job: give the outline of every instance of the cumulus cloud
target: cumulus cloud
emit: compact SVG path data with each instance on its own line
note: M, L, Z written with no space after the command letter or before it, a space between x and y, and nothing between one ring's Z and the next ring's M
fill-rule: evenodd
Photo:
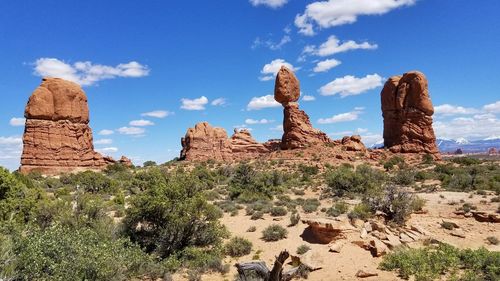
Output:
M132 126L142 127L143 126L153 126L154 124L155 123L149 120L139 119L141 120L133 120L129 122L129 125Z
M368 147L377 144L383 144L383 137L381 134L375 133L369 133L361 135L362 142Z
M105 148L100 148L96 149L96 151L101 153L104 154L111 153L115 153L119 150L118 149L117 147L103 147Z
M121 134L128 135L142 135L145 133L145 129L144 128L134 127L122 127L116 130Z
M120 77L127 77L134 78L146 76L149 74L149 68L135 61L119 64L115 66L111 66L98 64L94 64L89 61L80 61L70 64L55 58L39 58L34 64L34 73L39 76L45 76L62 78L79 84L83 86L87 86L92 85L102 80Z
M381 15L400 7L413 5L417 0L358 0L354 1L350 0L329 0L327 1L318 1L308 4L303 14L298 14L295 19L295 26L299 29L299 33L310 36L315 34L315 28L330 28L330 27L353 23L357 21L358 16L367 15Z
M314 68L313 71L316 72L325 72L341 64L341 62L335 59L326 59L326 60L318 62Z
M25 124L25 120L26 122L25 118L18 118L14 117L10 119L9 124L12 126L24 126Z
M274 100L274 95L264 95L266 96L257 97L253 97L247 106L247 110L259 110L264 108L279 107L282 105Z
M245 123L250 125L255 124L268 124L274 122L274 120L269 120L264 118L264 119L257 120L255 119L250 119L250 118L245 120Z
M275 59L269 63L264 65L262 71L261 69L261 74L264 76L259 77L259 80L264 81L268 81L274 79L279 70L280 70L281 66L285 66L291 70L294 71L298 70L298 68L294 68L293 65L287 62L283 59Z
M240 124L242 125L237 125L233 126L233 128L239 131L243 129L250 131L254 130L253 129L248 127L246 124Z
M181 100L182 106L181 104L181 109L190 110L203 110L205 109L205 105L208 103L208 99L204 96L199 97L201 98L192 99L182 98Z
M97 133L100 135L111 135L115 132L113 130L105 129L102 130Z
M257 37L254 41L252 45L252 49L255 49L261 46L269 48L271 50L277 50L281 49L284 45L290 42L291 42L291 38L289 35L285 34L281 39L279 42L274 42L274 41L270 39L264 40L259 37Z
M321 118L317 120L318 124L331 124L335 123L344 122L354 121L358 119L359 115L363 113L363 108L356 108L352 111L338 114L328 118Z
M497 101L497 102L490 104L485 105L483 108L485 110L489 112L491 112L500 113L500 101Z
M141 116L149 117L160 118L164 118L171 115L174 115L174 112L167 111L163 110L154 110L156 111L146 112L141 114Z
M444 115L457 115L461 114L462 115L471 114L475 114L479 112L477 109L471 108L467 108L460 106L453 105L447 104L442 104L444 105L435 106L434 109L435 114Z
M474 139L482 139L487 137L500 135L500 121L494 114L478 114L470 117L459 117L448 120L439 120L434 122L433 126L438 138L455 139L461 138Z
M321 95L327 96L339 94L342 98L348 96L361 94L369 90L382 86L382 77L377 74L373 74L371 75L367 75L364 77L359 78L349 75L336 79L321 87L319 91Z
M94 140L94 144L99 145L111 144L112 143L112 139L100 139L95 141Z
M288 1L289 0L249 0L250 3L254 6L258 6L263 5L274 9L279 8L285 5Z
M314 96L308 95L304 95L302 98L302 100L307 102L308 101L314 101L316 98Z
M222 106L226 104L226 99L224 98L218 98L214 100L211 103L212 106Z
M332 55L352 50L361 49L371 50L379 48L377 44L370 44L369 42L365 42L359 43L352 40L341 42L336 36L332 35L327 40L327 41L323 43L318 47L311 45L306 46L303 51L303 54L310 54L319 56L323 57Z
M18 136L16 136L4 137L0 136L0 145L22 145L22 138Z
M6 137L0 136L0 166L8 168L12 170L16 169L18 167L20 158L22 151L22 137L18 136L8 136Z
M281 124L274 127L271 127L270 130L275 131L282 132L283 130L283 125Z

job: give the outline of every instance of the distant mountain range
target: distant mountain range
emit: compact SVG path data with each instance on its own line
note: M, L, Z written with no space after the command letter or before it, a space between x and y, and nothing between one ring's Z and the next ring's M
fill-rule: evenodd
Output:
M488 152L489 149L492 148L500 149L500 137L491 137L486 139L478 140L468 140L464 138L460 138L455 140L451 139L437 139L437 143L438 147L441 152L454 152L458 149L460 149L465 153L473 153Z
M449 152L454 153L457 149L461 149L463 153L476 153L487 152L491 148L495 148L500 151L500 136L498 137L491 137L480 140L468 140L464 138L452 139L438 139L436 140L439 150L443 153ZM383 142L378 142L369 148L379 148L383 147Z

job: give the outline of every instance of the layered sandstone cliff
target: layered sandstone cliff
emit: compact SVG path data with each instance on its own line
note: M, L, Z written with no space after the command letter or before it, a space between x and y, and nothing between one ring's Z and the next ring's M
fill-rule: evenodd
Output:
M400 153L426 153L438 156L439 152L436 143L436 139L432 125L433 121L432 117L434 110L428 91L428 83L424 74L417 71L413 71L404 74L403 76L394 76L388 79L381 93L381 100L382 112L384 120L384 146L393 152Z
M25 110L26 123L23 138L23 150L20 171L25 174L35 170L45 174L55 174L89 169L98 170L105 168L109 163L114 163L113 159L104 156L94 151L92 131L89 125L89 113L86 95L78 84L57 78L44 78L41 85L32 93Z

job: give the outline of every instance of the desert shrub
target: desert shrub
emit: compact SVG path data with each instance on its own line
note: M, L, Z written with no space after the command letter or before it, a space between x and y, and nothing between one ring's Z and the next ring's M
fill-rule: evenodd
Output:
M104 173L108 175L113 175L126 172L130 169L126 165L119 163L115 163L105 167Z
M283 207L279 206L274 206L276 207L272 207L270 211L271 216L277 217L278 216L284 216L286 215L288 211Z
M402 185L412 185L415 181L415 179L416 171L412 169L399 169L393 177L392 180L395 184Z
M305 199L301 204L303 209L305 213L311 213L316 211L320 205L320 201L317 199Z
M435 161L434 160L433 156L429 154L426 154L422 156L422 164L431 164Z
M490 236L485 239L487 240L489 244L494 245L498 245L500 243L499 239L493 236Z
M394 185L389 185L385 187L384 192L380 195L375 197L367 198L365 200L370 207L372 212L381 211L386 215L386 219L395 223L401 225L407 220L412 212L417 211L413 208L421 208L421 202L415 202L416 198L415 196L405 189Z
M298 169L302 176L301 179L303 181L309 181L311 180L311 176L318 174L319 170L320 169L316 166L309 166L301 163L300 165L299 163Z
M228 213L237 212L238 210L237 204L235 202L228 200L223 200L225 201L220 201L213 203L226 213Z
M472 250L469 249L461 250L446 244L441 244L436 247L428 247L417 249L407 249L396 251L384 257L380 265L383 270L397 270L401 277L408 279L413 276L415 281L437 280L447 275L450 280L497 280L500 276L500 252L491 252L483 248Z
M474 165L479 164L482 162L481 160L469 157L455 157L450 160L454 163L466 166Z
M232 237L224 246L224 250L226 254L232 257L239 257L250 254L253 245L250 241L244 238L240 237Z
M251 216L251 220L257 220L262 218L264 214L262 211L258 211L254 212Z
M456 228L456 224L451 222L446 221L442 221L440 224L442 228L449 230L454 230L452 229Z
M297 248L296 253L300 255L304 254L310 250L311 249L308 245L302 244L304 245L301 245Z
M292 213L290 216L290 226L294 226L298 224L300 220L300 216L299 213Z
M329 216L336 217L342 214L347 213L348 209L349 209L349 205L343 201L337 201L333 206L326 210L326 214Z
M364 203L360 203L355 206L354 207L348 214L348 218L352 220L355 219L366 220L372 216L371 207Z
M16 243L14 249L16 280L122 280L140 276L146 272L154 276L155 266L153 257L143 253L140 248L126 239L120 239L114 240L109 237L103 236L88 228L73 229L60 226L56 226L45 230L35 229L30 230L28 235L20 237Z
M101 173L90 171L84 171L86 172L81 172L77 174L69 176L71 178L71 182L79 189L86 191L84 192L97 193L101 192L106 193L112 193L116 191L116 186L115 182L103 174Z
M226 235L225 229L218 220L222 215L221 211L215 206L211 204L203 197L202 188L197 180L189 175L181 174L171 174L165 184L152 185L144 192L131 200L124 222L126 232L132 240L138 243L148 252L156 252L160 257L165 257L189 247L200 247L217 246Z
M262 231L263 240L268 242L273 241L277 241L286 238L288 231L284 228L281 226L276 224L272 224L266 228Z
M44 197L38 188L29 188L14 175L4 168L0 167L0 222L7 221L24 223L29 221L34 217L37 206L37 201Z
M386 171L392 170L396 165L401 166L403 166L405 163L404 158L403 158L400 156L394 156L392 157L383 163L384 169L386 169Z
M269 172L258 172L251 166L247 164L239 164L236 168L229 183L230 188L229 189L231 199L237 199L241 202L248 203L263 199L268 200L272 198L274 194L276 194L282 191L281 187L284 182L284 175L280 172L276 170Z
M255 232L256 230L256 226L250 226L247 230L247 232Z
M143 167L148 167L157 166L157 163L155 161L147 160L149 161L145 161L143 164Z
M355 170L351 167L344 165L325 173L325 178L327 185L327 187L324 192L328 196L336 196L341 197L346 195L352 197L356 195L378 193L381 186L385 179L385 175L381 172L366 165L360 165Z

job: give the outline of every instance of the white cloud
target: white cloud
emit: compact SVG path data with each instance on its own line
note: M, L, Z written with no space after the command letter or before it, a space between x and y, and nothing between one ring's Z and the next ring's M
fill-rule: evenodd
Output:
M257 6L262 5L267 6L274 9L277 8L284 6L288 1L289 0L249 0L249 1L253 6Z
M326 60L318 62L316 66L314 67L313 71L316 72L325 72L341 64L341 62L335 59L326 59Z
M80 61L70 64L55 58L41 58L35 61L34 73L39 76L45 76L62 78L79 84L83 86L87 86L92 85L99 81L107 79L112 79L118 77L131 77L133 78L147 76L149 73L149 68L135 61L132 61L128 63L119 64L116 66L112 66L97 64L87 61Z
M283 59L276 59L265 65L261 71L262 76L258 78L262 81L268 81L274 79L279 70L280 70L281 66L285 66L291 70L294 71L298 70L298 68L294 68L293 65L287 62Z
M153 126L154 124L155 123L149 120L139 119L141 120L133 120L129 122L129 125L132 126L136 126L140 127L145 126Z
M134 127L122 127L116 130L121 134L130 135L142 135L145 133L145 129L144 128Z
M349 75L336 79L321 87L319 91L321 95L327 96L339 94L343 97L354 95L358 95L369 90L382 86L382 77L377 74L370 75L366 75L365 77L359 78Z
M245 123L250 125L255 124L268 124L274 122L274 120L262 119L258 120L252 119L247 119L246 118Z
M302 98L302 100L307 102L308 101L313 101L317 99L313 96L309 95L304 95Z
M497 101L497 102L490 104L485 105L483 108L485 110L489 112L491 112L500 113L500 101Z
M271 127L270 130L275 131L277 131L282 132L283 130L283 125L281 124L274 127Z
M218 98L214 100L211 103L212 106L222 106L226 104L226 99L224 98Z
M248 127L246 124L242 124L240 125L236 125L232 127L238 130L238 131L244 129L249 130L247 131L252 131L253 129Z
M377 44L371 44L367 42L358 43L352 40L342 42L335 36L333 35L328 38L326 42L323 43L318 47L311 45L306 46L303 51L304 54L311 54L323 57L333 55L339 53L345 52L350 50L363 49L371 50L379 48Z
M500 120L494 114L479 114L469 117L460 117L449 120L441 120L435 121L433 125L437 138L454 139L462 138L471 139L481 139L496 135L500 135Z
M112 143L112 139L102 139L94 141L94 144L99 145L110 144Z
M25 124L25 120L26 122L25 118L18 118L14 117L10 119L9 124L12 126L24 126Z
M273 95L264 95L266 96L257 97L253 97L247 106L247 110L259 110L264 108L279 107L282 105L276 101L275 100Z
M279 50L285 45L290 42L291 42L291 38L289 35L285 34L281 39L279 42L274 42L274 41L270 39L266 40L263 40L259 37L256 38L253 43L251 47L253 49L263 46L268 48L271 50Z
M473 114L478 113L478 110L473 108L467 108L460 106L453 105L447 104L442 104L444 105L435 106L434 109L435 114L448 115L456 115L460 114L464 115L469 114Z
M22 138L17 136L5 137L1 137L0 135L0 145L22 145Z
M115 132L112 130L104 129L100 131L97 133L100 135L111 135Z
M367 134L361 135L362 142L366 145L365 146L369 147L375 144L383 144L383 136L380 134L373 133L369 133Z
M334 123L345 122L354 121L358 119L360 114L364 113L363 112L361 108L355 108L354 110L350 112L342 113L335 115L329 118L321 118L316 121L320 124L330 124Z
M100 148L96 149L96 151L101 153L104 154L111 153L115 153L119 150L118 149L117 147L106 147L104 148Z
M167 111L163 110L154 110L156 111L146 112L141 114L141 116L151 117L158 118L164 118L171 115L174 115L174 112Z
M203 110L205 109L205 105L208 103L208 99L204 96L199 97L201 98L192 99L182 98L181 101L182 102L181 109L190 110Z
M358 16L365 15L381 15L397 8L414 4L417 0L358 0L354 1L350 0L329 0L327 1L318 1L308 4L303 14L298 14L295 19L295 24L299 29L299 33L310 36L315 35L314 24L321 28L327 28L356 22Z

